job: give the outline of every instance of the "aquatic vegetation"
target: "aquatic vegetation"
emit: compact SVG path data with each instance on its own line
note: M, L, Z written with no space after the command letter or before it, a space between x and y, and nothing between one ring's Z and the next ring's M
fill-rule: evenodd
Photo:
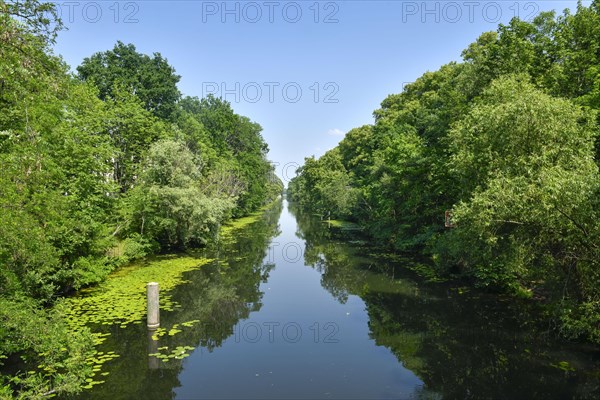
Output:
M323 220L322 222L326 224L330 227L332 227L347 231L359 231L363 229L361 226L355 223L348 221L342 220L338 220L332 219L334 220Z
M171 359L175 359L180 360L189 356L190 355L190 351L196 348L192 346L177 346L169 352L169 345L164 345L166 346L157 347L158 352L147 354L151 357L155 357L167 363ZM196 319L196 320L187 321L182 323L173 324L170 329L164 328L158 328L154 333L151 340L158 342L162 336L172 337L184 330L179 328L190 328L201 321Z
M73 393L86 389L78 398L85 399L98 393L110 392L115 385L130 385L131 381L122 372L142 367L175 369L180 367L180 361L189 356L194 349L200 346L211 351L232 334L231 327L241 318L245 318L259 300L258 285L265 271L261 263L269 239L276 231L281 202L269 206L265 212L230 224L231 237L205 249L180 255L154 257L137 261L112 273L105 282L96 287L79 291L75 297L60 300L53 310L61 309L60 320L65 327L62 333L48 335L56 342L49 351L47 346L36 348L35 359L30 359L32 372L13 383L23 386L26 379L34 384L41 378L48 379L63 374L59 364L71 359L77 354L68 343L68 338L83 336L88 339L86 350L77 359L79 364L74 368L78 381L73 383ZM145 328L146 306L146 284L154 280L160 284L161 328L149 333ZM35 333L44 323L29 324ZM42 392L47 392L53 388L48 386ZM120 345L124 342L128 344L125 349ZM133 394L127 398L140 398ZM4 395L0 387L0 399Z
M61 302L63 307L66 311L66 322L73 333L88 327L92 332L95 349L104 342L110 333L102 332L106 327L114 325L125 328L132 324L142 324L146 313L146 283L153 281L158 282L160 286L160 310L171 311L181 306L172 300L169 291L177 286L186 282L183 277L184 272L196 269L212 261L205 258L166 256L162 256L143 261L137 262L114 273L103 283L95 287L81 291L79 296L66 299ZM104 380L94 380L95 375L108 376L109 372L101 372L102 364L120 356L113 351L104 352L96 350L86 358L86 363L91 369L91 374L83 388L90 389L95 385L102 384ZM156 339L167 333L172 336L180 332L179 325L175 324L168 332L163 328L159 328L155 333ZM181 325L188 328L199 321L189 321ZM47 372L50 367L42 363L38 368ZM177 357L181 357L181 353L177 353Z
M189 253L185 255L172 255L158 256L135 262L111 274L106 281L92 288L81 290L78 296L62 300L60 306L66 310L66 321L72 332L91 330L95 350L85 361L91 372L83 388L89 389L104 382L103 378L110 374L101 370L105 363L119 356L113 348L107 349L106 340L111 336L114 329L125 328L145 323L146 311L146 286L148 282L158 282L160 289L160 311L173 311L183 307L172 299L172 291L175 287L189 282L184 277L184 273L192 271L211 263L215 266L220 265L226 269L230 266L228 260L219 261L203 257L201 253ZM182 333L200 323L200 319L184 320L185 321L161 326L152 333L151 340L164 342L157 346L157 353L150 354L164 362L184 359L194 349L188 341L189 333ZM235 241L240 234L240 230L258 221L265 212L261 211L248 217L232 221L222 229L224 242ZM225 293L219 288L220 298ZM270 208L272 203L264 208Z
M247 216L228 221L228 222L222 225L219 234L219 239L225 241L233 239L235 232L256 222L263 216L265 211L277 204L281 201L277 199L272 202L264 206L255 212L250 214Z
M160 310L171 311L181 306L172 300L169 291L178 285L186 282L183 278L183 273L200 267L212 261L204 258L165 256L160 256L147 261L137 262L114 273L103 283L94 288L83 290L80 296L71 298L65 300L68 311L67 321L72 328L76 330L82 327L96 324L101 325L117 325L124 328L131 324L142 324L146 311L146 283L154 281L160 284Z
M97 375L104 377L108 376L110 372L101 372L101 369L104 363L120 356L113 351L106 352L101 352L95 351L94 354L86 359L86 364L92 368L92 372L90 378L86 379L86 384L82 389L91 389L95 385L105 383L101 380L94 380L93 377Z
M164 362L168 362L171 359L175 359L180 360L185 358L190 355L189 351L196 349L190 346L179 346L168 352L163 353L159 352L154 353L150 353L149 356L157 358ZM163 347L159 348L159 350L168 350L168 345Z
M152 340L157 341L162 337L166 335L170 336L174 336L179 333L183 331L180 327L191 327L195 324L201 321L198 320L194 320L186 322L180 324L176 323L169 329L164 328L160 327L156 329L152 336Z
M567 372L573 372L576 370L575 369L569 362L565 361L561 361L556 364L552 363L551 362L550 366L564 371Z
M182 326L187 327L191 327L195 324L201 321L199 320L191 320L193 321L189 321L187 322L181 323Z

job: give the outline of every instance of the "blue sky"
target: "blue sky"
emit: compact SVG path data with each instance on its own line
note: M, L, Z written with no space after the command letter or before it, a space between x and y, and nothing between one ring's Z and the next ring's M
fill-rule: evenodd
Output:
M576 1L314 1L133 1L57 1L68 30L59 35L55 49L73 69L85 58L96 52L112 49L117 40L134 44L141 53L160 52L182 77L179 87L183 94L201 97L211 92L226 98L237 112L263 125L263 135L270 148L270 158L277 166L277 174L287 180L306 156L319 156L337 144L349 129L373 122L372 113L387 95L400 92L404 83L413 81L426 71L432 71L451 61L459 61L461 52L483 32L496 29L499 23L506 23L516 14L527 20L543 10L574 8Z

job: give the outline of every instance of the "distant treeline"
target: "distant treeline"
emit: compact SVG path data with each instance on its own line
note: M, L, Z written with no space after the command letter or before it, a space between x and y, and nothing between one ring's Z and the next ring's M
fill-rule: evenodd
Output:
M205 245L216 237L221 224L231 218L247 215L274 199L284 188L266 157L268 149L258 124L234 112L229 103L218 98L183 97L177 87L180 77L161 54L141 55L132 44L117 43L114 49L90 55L72 74L62 59L52 54L51 46L62 25L53 4L30 0L16 2L0 0L0 367L7 357L12 365L20 365L17 355L35 366L35 359L43 359L49 370L0 375L0 397L20 394L28 398L59 392L77 391L89 368L84 363L91 341L84 334L70 335L58 310L42 311L39 307L51 305L62 295L103 280L117 266L151 253L182 250Z
M356 221L377 241L401 251L425 253L433 259L437 275L462 278L481 288L544 300L552 324L562 336L600 342L600 138L598 134L598 110L600 106L600 1L594 0L589 8L578 4L576 12L565 11L559 17L553 12L540 13L531 23L514 18L508 25L500 25L496 32L485 32L463 52L463 62L446 64L437 71L427 72L400 93L388 96L374 113L375 123L350 130L338 146L319 158L307 158L297 177L289 183L289 196L294 202L319 214Z

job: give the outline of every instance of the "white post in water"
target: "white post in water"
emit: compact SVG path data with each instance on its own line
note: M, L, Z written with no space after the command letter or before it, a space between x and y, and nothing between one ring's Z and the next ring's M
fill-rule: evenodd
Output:
M155 282L151 282L147 284L147 327L150 329L155 329L160 326L159 311L159 284Z

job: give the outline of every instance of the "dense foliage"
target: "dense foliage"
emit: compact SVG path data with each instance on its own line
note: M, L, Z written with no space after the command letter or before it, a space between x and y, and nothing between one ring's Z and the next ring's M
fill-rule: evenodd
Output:
M390 95L374 113L375 124L350 130L338 146L318 159L308 158L289 187L289 196L298 203L321 214L358 221L376 239L401 251L428 253L435 262L437 274L463 277L479 287L545 300L557 330L565 336L600 342L600 174L600 141L597 111L600 106L600 0L586 7L579 4L575 13L542 13L529 23L515 18L507 25L500 25L497 31L484 33L463 52L464 62L447 64L435 72L427 72L399 94ZM451 211L453 228L445 228L445 211Z
M51 305L59 297L76 289L99 282L113 269L127 261L155 251L179 250L204 245L214 237L225 220L253 212L273 199L282 187L266 157L268 150L259 125L235 113L227 102L217 99L182 98L176 85L180 77L158 52L151 57L137 53L134 46L118 42L113 50L95 54L84 60L75 77L51 49L56 32L62 28L53 5L33 0L14 2L0 1L0 211L0 367L6 357L34 360L44 353L47 367L29 374L21 375L24 370L0 376L0 395L13 394L29 398L51 393L78 390L86 371L80 367L89 339L84 332L69 336L58 308L49 315L39 308ZM65 353L61 348L76 349Z
M463 399L568 398L589 399L598 398L597 374L592 373L593 367L583 367L586 358L593 357L593 347L561 342L549 331L538 303L522 298L509 299L506 295L486 294L454 282L440 282L434 285L423 282L440 279L435 276L426 276L418 280L413 273L425 274L428 267L421 259L410 254L395 254L373 245L351 223L339 221L324 223L292 202L289 208L297 223L296 234L305 242L303 262L319 272L322 286L340 303L352 302L354 297L361 297L368 317L369 336L379 346L388 347L402 365L423 380L422 391L413 397L420 399ZM566 349L585 349L580 352ZM575 370L581 374L574 378Z

